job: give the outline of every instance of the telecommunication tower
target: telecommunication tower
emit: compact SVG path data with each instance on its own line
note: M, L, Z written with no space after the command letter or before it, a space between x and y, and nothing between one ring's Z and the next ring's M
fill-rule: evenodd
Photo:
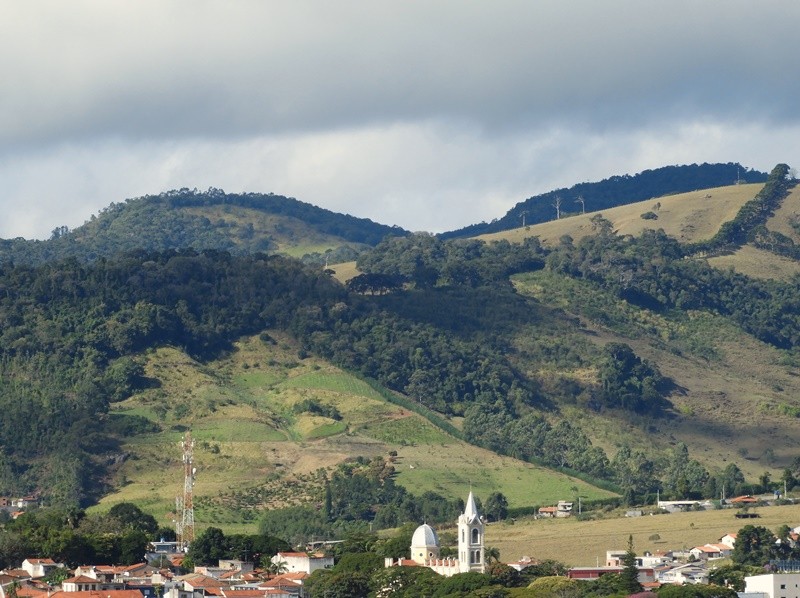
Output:
M180 549L185 552L195 537L193 505L193 488L196 469L193 465L193 453L194 441L191 437L191 432L188 430L181 443L183 454L184 476L184 484L183 495L176 497L176 537Z

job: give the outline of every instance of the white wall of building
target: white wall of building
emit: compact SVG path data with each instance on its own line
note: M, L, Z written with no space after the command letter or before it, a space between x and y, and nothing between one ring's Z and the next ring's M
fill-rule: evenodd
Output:
M749 593L754 592L759 592L765 594L770 598L800 598L800 573L787 573L785 574L769 574L745 577L745 592Z

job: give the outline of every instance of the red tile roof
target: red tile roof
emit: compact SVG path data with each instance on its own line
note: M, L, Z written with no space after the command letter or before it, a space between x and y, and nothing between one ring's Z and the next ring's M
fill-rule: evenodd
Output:
M88 576L83 575L74 577L68 579L64 579L62 583L98 583L100 582L96 579Z
M759 501L751 495L745 495L730 499L730 503L755 503Z
M142 592L138 590L101 590L99 591L88 591L68 592L60 591L50 594L50 598L143 598Z
M16 589L16 593L19 598L38 598L41 596L45 596L49 594L48 590L29 585L24 585Z

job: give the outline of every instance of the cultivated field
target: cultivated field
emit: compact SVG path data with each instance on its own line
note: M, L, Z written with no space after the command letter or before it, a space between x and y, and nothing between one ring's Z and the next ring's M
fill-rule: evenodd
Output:
M538 559L555 559L572 566L593 566L597 563L604 564L607 549L625 549L629 534L633 536L635 550L639 554L649 551L690 548L698 545L717 542L723 535L737 531L746 524L764 526L774 531L783 524L794 526L800 525L800 505L757 508L760 519L744 520L735 519L733 509L625 518L621 516L590 521L579 521L575 518L559 519L519 520L515 523L491 523L486 529L486 545L498 547L503 561L514 561L525 555Z

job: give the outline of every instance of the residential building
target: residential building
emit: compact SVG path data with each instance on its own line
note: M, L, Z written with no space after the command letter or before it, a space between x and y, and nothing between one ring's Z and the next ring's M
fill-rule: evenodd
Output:
M24 560L22 564L22 569L25 570L33 579L44 577L57 568L63 568L66 566L62 563L57 563L48 558L42 559L30 558Z
M750 593L760 593L766 598L800 598L800 573L775 573L745 577L745 592Z
M280 552L271 558L272 562L276 565L282 564L287 573L302 572L310 574L319 569L325 569L333 567L334 563L333 557L327 556L321 553L309 554L302 552Z

